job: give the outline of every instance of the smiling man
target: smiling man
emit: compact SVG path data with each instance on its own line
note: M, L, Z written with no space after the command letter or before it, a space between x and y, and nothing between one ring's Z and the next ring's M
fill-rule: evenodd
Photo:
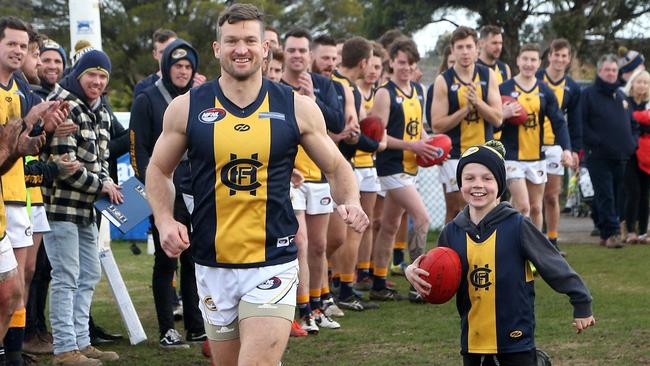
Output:
M119 188L109 176L108 147L110 132L111 117L101 98L108 84L111 70L111 62L104 52L92 49L82 56L71 73L55 86L48 100L66 100L70 105L69 120L79 126L76 133L64 136L53 136L44 156L53 156L56 160L66 154L80 162L81 168L67 177L60 177L49 187L44 190L47 215L52 231L45 234L44 243L52 268L51 277L50 316L52 327L55 365L101 365L101 361L118 360L116 352L102 352L91 345L88 325L90 308L94 289L101 276L99 262L95 213L93 206L99 195L106 194L113 203L121 203L123 198Z
M351 168L326 134L324 119L313 99L294 93L292 89L262 78L261 65L268 52L268 43L263 41L263 15L254 5L234 4L219 16L217 39L213 44L214 55L220 60L221 76L173 100L165 113L162 130L147 170L147 191L161 239L161 245L169 257L176 257L189 247L187 228L173 217L174 188L171 181L174 170L186 151L192 168L191 175L195 206L192 216L192 252L196 265L196 275L201 309L214 363L221 366L240 365L277 365L286 347L295 310L298 265L294 240L297 224L289 196L290 180L299 143L328 178L338 211L347 224L362 232L369 223L359 204L358 188Z

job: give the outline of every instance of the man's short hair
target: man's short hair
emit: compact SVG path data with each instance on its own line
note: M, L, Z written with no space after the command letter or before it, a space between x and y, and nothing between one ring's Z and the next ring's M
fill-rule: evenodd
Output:
M18 18L13 16L8 16L0 18L0 40L5 39L5 29L12 29L22 31L29 33L30 28L25 22Z
M418 51L417 46L414 41L408 38L399 38L390 45L389 53L390 59L394 60L396 57L399 51L404 52L407 56L409 63L414 63L419 62L420 56Z
M43 45L43 43L46 38L45 36L41 34L34 30L32 26L28 24L28 29L27 34L28 32L29 41L28 41L30 45L34 45L34 43L39 50Z
M306 38L309 42L311 46L312 40L312 39L311 35L309 31L303 28L294 28L285 34L284 39L285 43L289 37L300 38Z
M525 52L529 52L534 51L532 52L537 52L539 57L541 57L542 51L540 46L536 43L527 43L523 45L522 45L519 51L518 55L520 55Z
M597 70L599 71L605 63L614 63L618 66L618 58L613 54L609 53L602 56L598 59L597 64Z
M155 43L164 43L168 41L169 39L173 38L177 38L177 34L173 31L169 29L160 28L156 30L155 30L152 37L152 41Z
M384 47L379 43L375 41L371 41L373 56L375 56L379 57L382 61L387 58L387 53Z
M332 46L336 47L337 43L336 39L329 35L325 34L321 34L313 39L311 43L311 48L312 50L316 48L318 46Z
M260 22L260 35L262 35L265 28L263 19L264 15L257 7L251 4L235 3L224 10L220 15L218 19L217 35L217 39L220 39L220 34L219 30L226 22L229 24L233 24L244 21L254 20Z
M572 53L572 48L570 43L567 39L563 38L557 38L559 39L554 39L551 43L549 47L551 53L554 52L567 48L570 56Z
M396 40L399 38L406 37L406 36L401 30L397 29L392 29L387 31L377 40L384 48L385 49L390 49L390 45Z
M266 31L270 31L276 33L278 36L279 39L280 34L278 30L275 28L269 25L268 25L266 26L265 26L264 30Z
M451 36L450 40L450 44L453 49L455 42L471 37L473 38L475 45L478 41L478 37L477 32L473 29L469 27L464 26L460 26L454 30Z
M278 47L273 47L270 52L272 55L272 59L277 61L281 63L282 64L284 64L284 53L282 49Z
M348 68L353 68L359 64L363 59L369 59L372 55L372 46L369 41L362 37L356 36L347 40L343 45L341 56L341 66Z
M502 28L498 26L492 25L485 25L487 26L483 26L480 30L480 37L481 39L485 39L492 35L501 35L503 32Z

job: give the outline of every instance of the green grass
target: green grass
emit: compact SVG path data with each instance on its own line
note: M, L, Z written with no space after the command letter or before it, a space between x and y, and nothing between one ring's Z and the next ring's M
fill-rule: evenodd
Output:
M537 325L536 336L537 346L551 355L554 365L650 365L650 314L647 303L650 298L650 288L647 281L647 265L650 261L650 246L630 246L621 250L608 250L596 245L562 245L571 264L587 283L594 298L593 308L598 323L584 334L576 335L571 325L572 310L567 297L554 292L541 280L537 280L537 299L536 303ZM453 300L443 305L416 305L406 302L381 304L381 309L362 313L347 312L345 317L338 319L343 327L338 330L323 330L320 335L291 339L283 361L285 365L460 365L459 346L459 320ZM194 346L189 350L163 351L157 345L158 332L150 285L153 257L145 254L133 257L126 243L114 242L113 247L115 256L149 340L136 346L129 346L128 339L102 349L117 351L120 355L119 365L210 365L200 353L200 347ZM103 279L97 287L93 304L93 314L97 323L111 330L118 330L126 334L107 282ZM405 290L407 286L404 277L392 277L400 289ZM183 334L181 321L176 327Z

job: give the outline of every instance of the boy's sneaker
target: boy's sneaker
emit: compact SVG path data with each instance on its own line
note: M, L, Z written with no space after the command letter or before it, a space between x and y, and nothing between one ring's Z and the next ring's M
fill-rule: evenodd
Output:
M323 306L323 311L326 316L333 317L343 317L344 313L337 304L332 297L331 299L323 300L322 304Z
M187 343L201 343L207 340L207 336L204 330L199 332L188 332L185 340L186 340Z
M310 315L306 315L301 318L300 323L301 328L310 334L318 334L319 330L319 329L312 314L308 314Z
M296 320L295 319L292 323L290 332L290 336L293 337L300 337L307 336L308 332L304 330Z
M91 345L89 346L81 350L80 349L80 353L87 358L103 361L115 361L119 359L118 353L110 351L102 351L98 349Z
M338 329L341 327L340 324L328 316L322 313L321 310L317 309L312 313L314 313L314 317L317 325L321 328L332 329Z
M54 356L52 363L55 366L101 366L102 364L101 360L89 358L81 354L77 349L73 351L65 352Z
M390 288L383 288L385 289L377 290L371 289L369 295L370 300L381 301L400 301L406 299L395 290Z
M160 339L159 346L164 349L185 349L190 348L189 344L185 343L182 339L180 335L177 330L171 328L166 332L164 336Z

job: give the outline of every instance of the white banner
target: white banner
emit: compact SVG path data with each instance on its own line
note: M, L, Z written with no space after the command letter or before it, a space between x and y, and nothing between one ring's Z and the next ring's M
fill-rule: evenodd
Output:
M70 28L71 42L70 57L74 56L74 45L80 40L86 40L90 42L92 46L96 49L102 50L101 28L100 15L100 7L99 0L69 0Z

